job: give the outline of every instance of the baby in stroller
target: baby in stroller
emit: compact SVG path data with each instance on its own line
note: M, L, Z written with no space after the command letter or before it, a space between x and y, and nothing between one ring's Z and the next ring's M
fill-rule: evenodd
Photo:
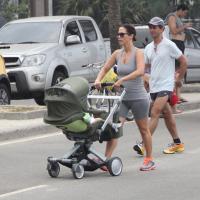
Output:
M86 79L79 77L71 77L64 80L58 84L50 88L45 91L45 102L47 106L47 111L44 117L44 122L60 128L69 140L75 141L74 146L67 154L60 158L48 157L47 169L50 176L56 178L59 174L60 168L59 164L71 168L74 178L78 179L83 178L85 171L93 171L103 166L107 167L110 174L114 176L120 175L122 171L122 163L120 158L116 157L107 159L103 154L96 152L92 146L93 142L97 141L101 142L108 139L114 134L118 134L123 129L114 123L113 122L113 118L125 93L125 90L118 98L114 96L115 102L110 112L105 114L105 111L92 109L89 107L88 98L95 98L93 95L89 96L89 85ZM98 117L98 118L92 116L104 116L105 118ZM106 96L102 97L106 99Z

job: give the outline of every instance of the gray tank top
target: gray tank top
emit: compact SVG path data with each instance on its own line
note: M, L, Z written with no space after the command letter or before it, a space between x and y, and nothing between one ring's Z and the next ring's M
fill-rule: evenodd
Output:
M174 16L176 19L176 28L179 28L183 26L183 23L179 17L174 13L169 13L171 14L168 14L165 20L167 22L170 16ZM184 34L184 31L180 33L177 33L181 35Z
M143 81L142 77L137 77L136 79L132 80L124 81L123 84L126 90L126 93L123 100L131 100L144 99L148 98L146 90L145 90ZM124 64L122 61L122 55L124 51L124 49L121 49L117 59L117 71L119 78L119 79L123 77L128 75L136 70L136 66L135 55L136 49L135 46L132 50L132 55L128 62L129 63Z

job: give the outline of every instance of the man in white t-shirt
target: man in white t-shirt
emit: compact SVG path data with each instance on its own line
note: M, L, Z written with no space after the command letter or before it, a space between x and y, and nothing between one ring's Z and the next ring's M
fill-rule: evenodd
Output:
M161 113L162 113L167 127L173 139L173 143L168 148L164 150L164 153L169 154L180 152L184 151L184 145L181 141L178 135L175 119L174 119L170 105L168 103L174 89L174 83L181 80L183 78L186 71L187 63L186 58L178 48L175 43L164 37L162 34L164 30L164 21L158 17L153 17L148 24L151 36L152 36L153 40L149 45L147 45L144 51L145 57L145 66L151 68L151 72L149 84L150 92L152 103L150 124L150 128L151 134L153 134L158 124L159 118ZM175 78L175 58L180 62L180 68L179 75ZM134 148L135 150L143 147L139 145L137 149L135 144Z

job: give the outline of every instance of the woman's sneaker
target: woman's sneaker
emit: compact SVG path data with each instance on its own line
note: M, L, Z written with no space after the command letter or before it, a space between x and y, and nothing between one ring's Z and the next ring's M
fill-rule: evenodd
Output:
M184 144L182 143L177 144L175 143L171 143L173 144L169 144L167 148L162 152L165 154L170 154L179 153L184 151Z
M140 171L148 171L156 169L155 168L155 164L151 159L145 158L143 164L140 168Z
M145 151L144 146L142 142L138 143L137 144L133 146L133 148L138 154L143 156Z

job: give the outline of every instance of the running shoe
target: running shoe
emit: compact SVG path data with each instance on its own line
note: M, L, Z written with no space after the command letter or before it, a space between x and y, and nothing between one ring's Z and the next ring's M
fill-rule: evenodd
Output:
M155 164L151 159L147 158L145 158L143 164L140 168L140 171L148 171L156 169L155 168Z
M133 146L133 148L138 154L143 156L145 151L144 146L142 142L141 142L137 143L137 144Z
M170 143L166 149L164 149L163 153L166 154L170 154L179 153L184 151L184 144L182 143L178 144L174 143L171 143L171 145Z

